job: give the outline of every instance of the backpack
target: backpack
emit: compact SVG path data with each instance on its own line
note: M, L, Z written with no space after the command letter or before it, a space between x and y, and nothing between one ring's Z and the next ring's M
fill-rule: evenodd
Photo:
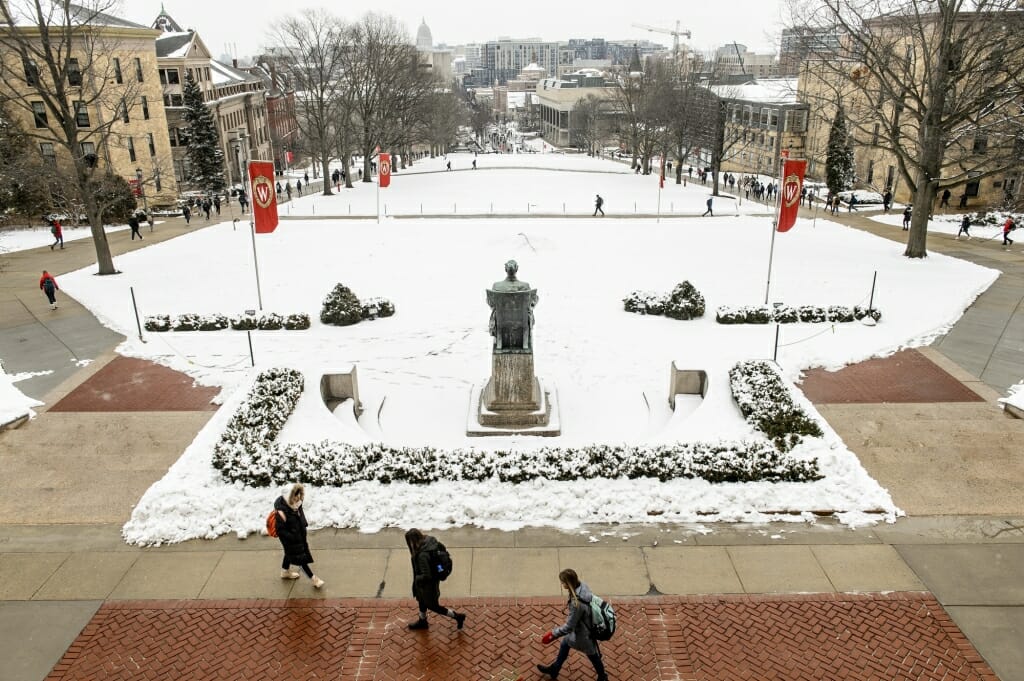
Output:
M611 639L616 629L616 614L611 604L596 595L592 595L590 603L590 624L589 626L591 638L596 641L607 641Z
M56 223L52 223L51 226L51 230L50 230L52 235L56 236L57 232L57 228Z
M438 581L444 581L451 575L453 568L453 564L452 559L444 544L439 542L438 548L429 552L428 558L431 569L432 577Z
M278 514L276 510L272 510L266 519L266 526L267 534L272 537L278 537L277 528L277 520Z

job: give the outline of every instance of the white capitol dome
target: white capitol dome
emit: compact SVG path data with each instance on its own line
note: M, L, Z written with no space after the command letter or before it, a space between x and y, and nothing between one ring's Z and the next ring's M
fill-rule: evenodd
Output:
M423 18L417 32L416 45L417 49L431 49L433 46L433 41L431 32L424 19Z

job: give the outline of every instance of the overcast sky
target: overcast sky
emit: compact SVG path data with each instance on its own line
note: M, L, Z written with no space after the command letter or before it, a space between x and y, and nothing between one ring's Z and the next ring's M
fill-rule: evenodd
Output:
M412 39L423 18L432 31L434 42L454 45L492 40L500 36L516 38L538 37L550 41L599 37L611 40L649 39L671 47L672 36L632 27L632 23L672 29L679 20L681 30L692 30L691 48L701 51L735 41L756 52L777 51L780 22L780 0L664 0L569 2L525 0L507 3L494 3L478 0L375 0L371 2L327 2L320 0L148 0L124 0L123 17L150 26L163 4L169 14L185 29L195 28L216 58L228 51L239 57L255 54L266 41L267 30L279 16L309 7L327 7L344 19L354 19L371 10L392 15L405 23Z

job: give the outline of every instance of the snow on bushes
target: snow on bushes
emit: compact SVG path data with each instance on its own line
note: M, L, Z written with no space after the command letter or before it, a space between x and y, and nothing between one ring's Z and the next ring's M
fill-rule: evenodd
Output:
M747 421L767 436L784 453L800 443L804 436L820 437L824 434L817 422L795 403L790 388L773 364L762 359L737 363L730 371L730 383L733 397Z
M360 481L397 482L424 484L450 480L483 481L493 479L508 483L519 483L540 478L558 481L592 478L656 478L662 481L678 478L698 478L711 482L807 482L821 479L817 460L801 461L763 441L681 443L673 445L594 445L579 447L546 447L530 451L489 451L424 447L394 447L378 443L358 445L336 442L278 445L274 440L293 409L303 388L303 379L300 373L282 368L261 372L245 402L239 407L214 450L213 463L225 479L256 487L295 481L324 486L340 486Z
M765 305L753 306L720 306L716 313L716 322L723 324L756 324L805 322L810 323L830 322L835 323L844 323L870 317L877 322L882 316L880 311L859 306L850 307L844 306L835 306L823 307L806 305L797 307L782 305L777 307Z
M309 316L304 313L291 314L286 317L276 313L268 313L258 317L254 315L238 315L230 318L221 314L183 314L173 318L168 315L154 315L145 317L144 329L151 332L182 331L210 331L230 328L234 330L276 330L280 329L301 330L310 328Z
M386 298L378 297L373 297L361 302L352 290L339 283L325 299L321 313L321 321L326 324L342 326L352 325L364 319L382 318L392 316L395 312L395 305Z
M629 312L644 314L658 315L662 314L675 319L686 320L701 317L705 311L705 300L702 294L688 281L683 281L676 286L670 294L661 294L645 291L634 291L623 299L624 309Z
M363 319L368 319L383 318L391 316L395 313L395 308L392 302L385 298L379 297L374 297L361 302L361 315Z

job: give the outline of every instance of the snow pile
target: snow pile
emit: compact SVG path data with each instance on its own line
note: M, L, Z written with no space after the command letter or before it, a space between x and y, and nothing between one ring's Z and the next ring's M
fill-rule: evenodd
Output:
M999 399L1000 403L1007 405L1017 410L1018 413L1024 413L1024 380L1018 383L1009 387L1007 396Z
M4 371L2 361L0 361L0 424L8 424L25 416L34 417L35 413L31 407L41 406L43 403L29 397L20 392L14 385L16 382L51 371L9 375Z

